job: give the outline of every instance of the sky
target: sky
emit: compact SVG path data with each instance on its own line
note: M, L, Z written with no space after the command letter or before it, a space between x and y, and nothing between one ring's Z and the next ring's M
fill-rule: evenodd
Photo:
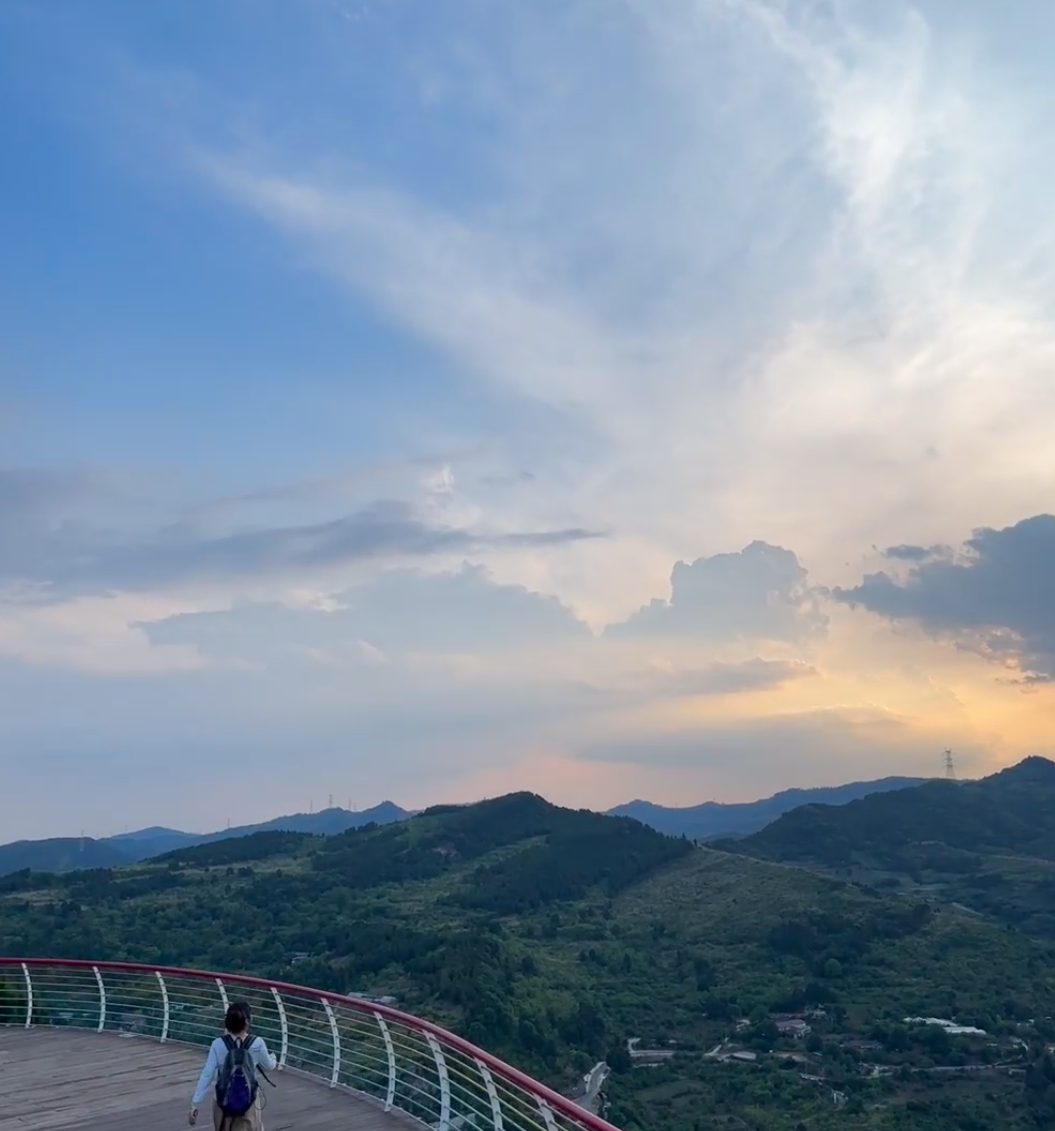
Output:
M602 809L638 796L678 806L895 774L938 775L948 747L962 776L979 776L1031 754L1055 755L1055 221L1048 189L1055 171L1055 86L1047 56L1055 10L1037 0L889 0L209 0L3 1L0 28L0 840L165 824L198 831L328 804L420 806L531 788L559 803Z

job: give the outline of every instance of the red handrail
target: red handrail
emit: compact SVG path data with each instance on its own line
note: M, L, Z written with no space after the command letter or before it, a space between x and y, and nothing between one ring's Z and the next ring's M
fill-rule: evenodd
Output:
M483 1049L441 1026L400 1010L349 995L329 992L306 986L252 976L148 964L66 959L0 957L0 967L9 966L36 968L51 967L133 973L159 973L163 976L193 978L213 982L218 978L227 983L323 998L339 1001L355 1009L372 1015L378 1013L407 1027L431 1034L444 1043L470 1057L478 1059L493 1071L546 1103L555 1111L593 1131L621 1131L617 1127L582 1107Z

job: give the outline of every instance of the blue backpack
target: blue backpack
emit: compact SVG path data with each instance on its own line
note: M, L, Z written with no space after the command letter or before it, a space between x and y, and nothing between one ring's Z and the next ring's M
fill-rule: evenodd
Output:
M244 1116L249 1112L257 1098L258 1088L255 1063L249 1051L255 1038L247 1035L241 1042L225 1033L223 1039L227 1049L227 1054L218 1074L216 1089L217 1104L225 1117L232 1119Z

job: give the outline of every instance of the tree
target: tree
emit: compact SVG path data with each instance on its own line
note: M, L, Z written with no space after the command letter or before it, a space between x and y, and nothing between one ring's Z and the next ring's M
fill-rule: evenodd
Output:
M933 1026L928 1026L922 1042L929 1052L936 1057L944 1057L950 1053L952 1046L952 1040L945 1027Z
M625 1045L621 1044L609 1050L605 1059L612 1072L619 1074L625 1074L633 1069L633 1060L628 1049Z

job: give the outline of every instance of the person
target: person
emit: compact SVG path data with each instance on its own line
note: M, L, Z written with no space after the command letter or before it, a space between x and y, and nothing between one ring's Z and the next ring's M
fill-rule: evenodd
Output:
M218 1084L229 1053L240 1047L245 1048L247 1058L251 1060L254 1074L262 1074L269 1069L275 1069L277 1061L260 1036L250 1037L251 1009L247 1002L234 1002L228 1007L224 1021L225 1034L213 1041L193 1096L188 1122L193 1126L197 1123L199 1109L211 1089ZM225 1114L214 1091L213 1104L213 1117L214 1131L263 1131L261 1094L258 1087L252 1103L245 1115L232 1117Z

